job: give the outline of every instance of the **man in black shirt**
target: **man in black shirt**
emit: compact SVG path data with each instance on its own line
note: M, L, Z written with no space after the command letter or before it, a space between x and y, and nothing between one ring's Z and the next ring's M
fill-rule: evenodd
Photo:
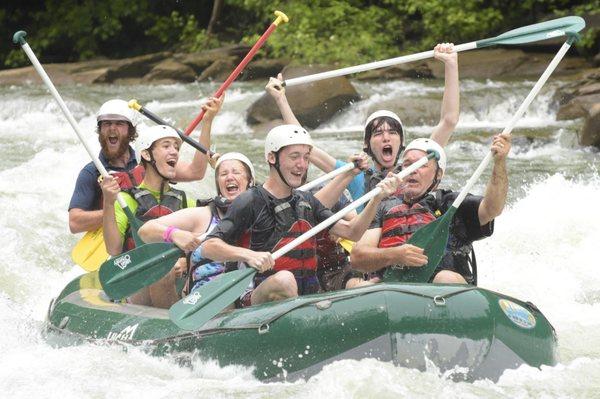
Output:
M208 236L202 247L202 256L219 262L232 261L243 262L259 271L254 282L256 288L248 292L242 299L242 305L256 304L320 291L315 271L317 266L315 236L306 241L275 261L271 253L331 216L332 212L326 207L334 204L349 181L367 165L366 157L357 155L352 159L360 162L360 166L336 178L315 195L294 190L301 185L308 168L312 141L305 129L296 125L283 125L270 130L265 142L265 158L271 168L264 185L251 188L236 198L219 225ZM330 231L338 236L356 240L360 238L373 218L378 205L382 199L394 193L400 181L392 175L381 183L382 192L371 200L363 212L351 221L340 220L330 227Z
M449 209L458 194L447 190L436 190L446 168L446 157L443 149L436 143L429 139L422 138L413 141L407 146L402 159L404 169L418 160L428 151L435 151L440 155L438 160L433 159L404 179L405 185L401 194L392 196L380 204L375 218L369 229L353 249L351 257L352 268L371 273L371 282L376 282L386 268L393 265L417 267L427 264L427 258L422 248L406 243L414 231L439 217ZM494 164L492 173L484 196L467 195L454 216L450 229L450 236L444 257L435 271L432 279L433 283L476 283L472 270L472 242L490 236L493 232L493 221L502 211L505 204L508 188L506 165L506 158L510 149L510 135L496 135L493 140L491 150L494 155ZM364 284L356 279L352 279L346 287L351 287Z

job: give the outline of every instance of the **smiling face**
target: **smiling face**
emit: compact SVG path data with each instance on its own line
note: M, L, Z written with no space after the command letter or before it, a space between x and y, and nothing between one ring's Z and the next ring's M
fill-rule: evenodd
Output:
M431 186L437 174L438 182L442 176L442 171L437 166L437 161L434 159L430 159L426 164L419 168L404 179L404 195L407 200L410 201L424 195ZM409 150L404 153L402 160L402 165L403 169L409 166L428 154L419 150Z
M283 147L276 156L273 152L269 153L269 164L275 164L277 155L279 158L279 168L283 177L290 187L297 188L303 184L303 179L309 167L309 160L312 147L304 144L296 144ZM279 177L274 168L271 168L271 173Z
M401 132L394 128L384 121L378 125L375 123L374 127L369 140L369 144L372 155L376 162L376 168L392 169L395 166L400 149L401 143Z
M142 156L146 161L150 162L152 158L150 156L150 150L152 153L152 157L156 163L156 167L162 176L170 180L175 177L175 166L178 160L181 141L178 139L170 137L166 137L155 141L151 147L147 150L142 150Z
M129 122L123 120L111 121L106 120L100 122L98 127L99 139L103 153L109 161L115 160L123 156L127 152L130 141L129 133L130 129L130 125Z
M241 161L231 159L224 161L219 165L216 171L216 177L218 189L219 192L222 196L231 201L248 188L250 179L248 175L247 169Z

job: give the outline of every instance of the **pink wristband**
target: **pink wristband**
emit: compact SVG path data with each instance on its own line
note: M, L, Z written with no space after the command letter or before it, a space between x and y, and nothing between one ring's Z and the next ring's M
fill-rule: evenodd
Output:
M163 241L167 243L172 243L172 233L180 229L173 226L169 226L165 231L163 234Z

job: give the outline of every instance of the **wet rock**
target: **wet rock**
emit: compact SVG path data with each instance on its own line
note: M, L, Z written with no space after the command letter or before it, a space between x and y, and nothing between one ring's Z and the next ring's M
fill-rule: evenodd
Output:
M249 80L264 79L265 81L265 85L269 77L275 76L285 68L289 64L289 60L283 59L262 59L251 61L238 77L238 80L245 81Z
M171 58L170 59L166 59L154 66L150 72L144 76L143 80L147 82L163 83L182 82L193 82L196 78L196 72L189 66L179 62Z
M406 127L428 125L434 125L439 121L440 113L441 99L425 97L418 98L413 97L409 98L399 98L382 101L372 104L369 108L366 114L368 115L378 110L384 109L394 112L399 116Z
M584 125L581 132L578 136L580 144L584 146L594 146L600 148L600 103L595 103L589 110L588 115L586 115Z
M286 88L286 92L291 108L302 125L310 128L314 128L332 118L336 113L345 108L360 98L357 92L348 79L344 77L339 77ZM251 105L246 118L248 124L253 125L261 124L282 118L274 100L265 92L262 97ZM284 68L283 73L284 79L307 75L334 69L327 66L298 66Z
M590 109L596 104L600 103L600 68L595 69L583 74L581 78L558 89L553 99L558 103L559 107L557 114L557 120L567 120L590 116Z
M224 81L228 77L238 64L236 57L231 56L226 58L216 60L198 76L197 80L200 81L209 81L207 80Z
M161 52L120 60L116 60L112 65L107 68L105 73L94 80L92 83L112 83L122 79L141 78L153 69L155 65L172 56L172 53L168 52Z

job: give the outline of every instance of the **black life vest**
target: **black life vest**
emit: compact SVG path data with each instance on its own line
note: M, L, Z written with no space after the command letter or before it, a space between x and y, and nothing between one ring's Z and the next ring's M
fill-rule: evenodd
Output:
M364 194L365 194L373 190L377 185L380 182L387 177L388 173L391 172L395 174L400 172L402 169L402 165L400 164L395 166L392 170L383 169L378 171L371 168L367 169L364 173Z
M274 252L312 228L314 221L312 206L303 197L296 193L293 193L292 197L289 201L273 205L267 192L264 188L258 186L258 192L265 201L269 204L268 207L274 220L274 225L273 232L268 241L267 248L272 248L270 252ZM316 239L314 236L287 252L287 253L276 260L273 271L288 270L309 270L314 272L317 268L316 245Z
M144 222L166 215L187 207L187 198L184 191L171 188L169 191L162 193L160 200L158 202L152 193L146 189L135 187L126 190L134 199L138 205L135 215L136 218ZM136 247L131 232L131 226L129 226L125 234L125 238L123 251L127 251Z

